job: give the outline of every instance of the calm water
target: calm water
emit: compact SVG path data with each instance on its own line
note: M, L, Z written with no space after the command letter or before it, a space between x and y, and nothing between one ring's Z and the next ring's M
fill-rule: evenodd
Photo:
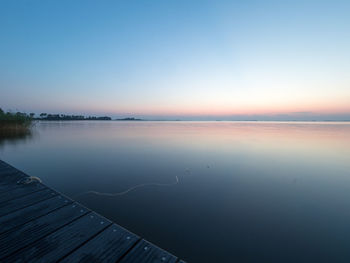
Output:
M76 122L41 122L36 125L33 136L15 141L0 141L0 158L31 175L39 176L46 184L71 197L161 247L190 262L350 262L350 123L191 122ZM152 184L139 187L125 194L112 197L92 194L78 195L90 190L108 193L122 192L139 184Z

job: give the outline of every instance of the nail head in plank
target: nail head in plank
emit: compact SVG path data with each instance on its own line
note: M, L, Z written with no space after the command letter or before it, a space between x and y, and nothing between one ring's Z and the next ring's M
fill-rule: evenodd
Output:
M112 223L106 219L94 213L90 213L76 220L47 236L30 245L7 259L11 262L15 262L19 260L26 263L33 262L56 262L60 259L65 256L96 235Z
M126 254L124 258L119 262L123 263L175 263L177 259L176 257L169 253L145 240L141 240L130 252Z
M64 198L61 196L55 196L49 199L41 201L38 203L16 211L12 213L6 215L0 218L0 234L13 228L19 226L46 214L47 214L54 210L69 204L71 203L71 200Z
M75 203L72 204L63 207L35 220L31 221L26 224L0 235L0 256L5 257L18 250L38 240L64 226L68 224L90 211Z
M57 195L57 193L50 189L45 189L30 194L30 195L14 199L7 202L3 203L0 204L0 216L2 216L15 211L31 205L47 199L52 197L53 196Z
M0 203L1 203L14 199L21 197L46 188L47 190L47 187L42 184L35 182L28 184L22 184L18 186L20 187L15 188L10 191L5 191L7 192L0 193Z
M123 228L115 224L113 224L106 229L95 237L79 248L63 260L61 263L78 262L82 263L99 262L115 262L121 258L136 242L140 238Z

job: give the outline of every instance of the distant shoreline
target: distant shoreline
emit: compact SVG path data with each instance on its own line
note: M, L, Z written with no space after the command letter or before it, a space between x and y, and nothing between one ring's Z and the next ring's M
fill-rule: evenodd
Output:
M108 119L110 120L102 119L49 119L44 119L36 118L33 120L40 121L103 121L124 122L176 122L296 122L307 122L311 123L324 122L334 123L341 122L350 122L350 120L173 120L145 119Z
M94 116L74 115L43 113L37 115L34 113L27 114L18 112L14 113L9 112L5 114L12 115L17 115L17 118L21 117L25 117L29 120L40 121L92 121L96 120L103 121L138 121L173 122L235 122L311 122L328 122L332 123L339 122L350 122L350 119L339 120L323 119L325 120L312 119L314 120L292 119L287 120L283 119L270 119L266 120L250 119L204 119L191 119L184 117L186 119L173 118L175 119L151 118L147 119L136 117L120 117L114 118L107 116ZM2 111L4 116L5 113Z

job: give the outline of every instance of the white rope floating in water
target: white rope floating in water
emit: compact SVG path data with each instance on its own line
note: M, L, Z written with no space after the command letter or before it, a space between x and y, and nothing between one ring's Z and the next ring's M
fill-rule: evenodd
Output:
M95 191L87 191L82 193L75 196L76 197L88 194L93 194L103 196L113 197L117 196L121 196L126 194L138 188L149 186L170 186L178 184L179 182L178 176L175 176L176 181L173 183L149 183L139 184L128 189L124 191L115 193L106 193Z
M36 183L40 183L42 182L40 178L35 176L29 176L27 177L22 179L18 181L17 180L17 184L27 184Z

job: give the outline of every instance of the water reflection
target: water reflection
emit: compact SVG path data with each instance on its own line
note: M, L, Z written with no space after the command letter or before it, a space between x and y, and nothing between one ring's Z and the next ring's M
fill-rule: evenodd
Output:
M0 147L4 146L4 144L11 144L13 145L17 143L21 144L26 142L28 140L32 139L33 135L32 130L30 129L19 129L21 130L15 129L0 129Z
M118 223L190 262L348 262L350 258L348 247L350 236L348 225L350 214L350 123L306 123L240 122L119 122L76 121L72 122L42 122L37 125L35 140L18 141L16 145L0 144L0 158L33 175L38 176L48 185L70 196L89 191L113 194L101 195L90 194L77 196L77 200ZM139 185L144 185L122 195L113 195ZM176 176L179 183L160 188L153 184L167 185L175 181Z

